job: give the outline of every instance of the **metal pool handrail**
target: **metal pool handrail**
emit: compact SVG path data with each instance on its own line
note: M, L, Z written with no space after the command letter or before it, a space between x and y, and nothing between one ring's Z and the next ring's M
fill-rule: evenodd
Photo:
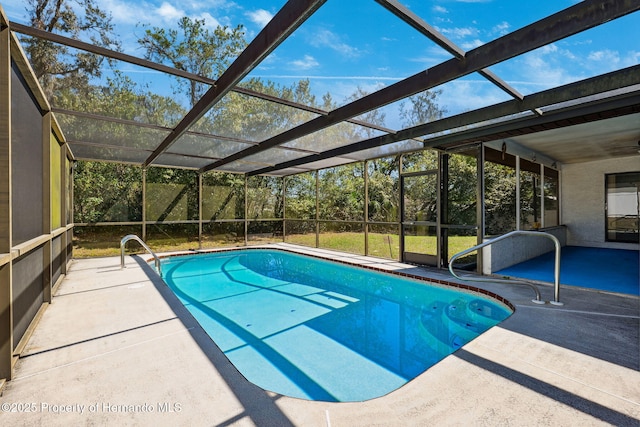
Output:
M559 301L560 293L560 264L561 254L560 256L561 246L559 240L550 233L535 231L516 230L497 237L460 252L452 256L449 262L449 270L451 274L459 280L468 281L488 282L509 283L521 283L532 287L536 293L536 299L532 302L540 304L546 303L541 300L539 290L532 283L522 280L473 277L459 277L453 270L453 264L456 259L469 253L490 245L497 242L511 237L517 235L541 236L552 240L555 246L554 286L554 301L548 301L552 304L557 305L564 305Z
M121 239L120 247L121 249L121 269L124 268L125 264L124 260L125 248L126 243L130 240L135 240L154 257L155 261L155 266L161 278L162 276L161 265L159 257L155 254L143 240L136 235L132 234L127 235Z

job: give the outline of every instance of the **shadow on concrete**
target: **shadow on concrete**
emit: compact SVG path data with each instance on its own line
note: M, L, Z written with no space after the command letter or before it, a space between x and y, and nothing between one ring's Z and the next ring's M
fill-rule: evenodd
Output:
M546 309L522 306L517 308L520 315L511 317L501 324L502 328L538 339L542 341L631 369L640 370L640 321L639 317L616 316L591 312L574 311L551 308Z
M460 349L453 355L465 361L520 385L568 406L597 418L612 425L621 426L638 426L638 420L634 418L580 396L557 387L553 385L517 371L498 363L486 359L462 349Z

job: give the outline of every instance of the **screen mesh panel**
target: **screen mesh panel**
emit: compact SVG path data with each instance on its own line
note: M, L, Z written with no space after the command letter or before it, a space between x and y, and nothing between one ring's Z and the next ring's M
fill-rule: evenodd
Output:
M50 171L51 177L50 181L51 201L51 229L53 230L62 226L62 195L61 180L62 176L61 153L61 149L57 139L52 132L51 134L50 139L50 150L51 155L50 160L51 166Z
M52 285L56 283L62 272L62 265L65 258L63 253L64 249L62 242L64 234L62 234L53 239L51 245L52 263L51 267L52 271Z
M21 257L14 261L12 268L13 321L14 343L14 347L19 342L44 301L43 286L43 248L40 247Z
M19 73L16 63L12 62L11 85L11 121L12 203L13 216L12 225L13 245L19 244L43 234L43 120L38 106L26 84Z
M165 166L169 167L172 166L191 169L199 169L211 163L213 160L209 159L170 153L166 153L161 155L155 160L153 164L157 166Z
M245 178L243 175L228 173L212 172L203 174L203 191L202 210L203 220L209 221L227 219L242 219L245 215Z
M162 128L151 128L130 124L77 116L60 113L56 113L56 117L64 130L66 139L69 141L118 146L147 150L153 150L163 141L170 131Z
M222 138L217 138L214 136L208 136L190 133L186 133L173 144L169 150L173 153L194 155L211 158L210 162L236 153L250 147L255 144L248 143Z
M310 120L319 115L278 103L235 92L229 92L211 111L200 119L191 130L207 133L227 136L257 142L262 141Z
M198 177L196 172L185 170L154 167L147 170L146 195L146 220L155 222L197 220L199 211L198 194Z
M150 151L135 150L116 147L99 146L93 145L81 144L70 142L69 144L76 159L81 160L115 161L141 164L146 160L151 153Z

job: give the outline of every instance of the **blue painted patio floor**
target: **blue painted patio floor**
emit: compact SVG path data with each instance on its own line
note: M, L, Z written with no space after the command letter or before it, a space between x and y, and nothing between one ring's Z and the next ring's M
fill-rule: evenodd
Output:
M571 246L564 246L561 253L560 284L634 295L640 295L640 268L639 264L640 254L639 250L606 249ZM495 274L528 279L553 283L554 257L554 252L552 251L538 257L496 272Z

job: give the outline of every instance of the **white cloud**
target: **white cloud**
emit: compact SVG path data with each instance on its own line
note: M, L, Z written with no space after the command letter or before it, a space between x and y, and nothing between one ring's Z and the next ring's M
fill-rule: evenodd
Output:
M295 68L302 70L306 70L314 68L318 66L319 64L317 60L310 55L303 55L305 56L301 59L295 60L290 62L289 64Z
M437 13L448 13L448 10L441 6L437 5L433 7L432 10Z
M460 28L457 27L453 28L439 28L438 30L442 33L452 38L457 39L461 39L467 37L473 37L478 35L478 30L472 27L468 27Z
M541 53L551 55L555 55L559 58L563 57L572 61L576 61L580 59L571 51L567 49L560 48L555 44L551 44L549 45L543 46L540 50Z
M599 73L606 72L640 64L640 51L629 51L623 54L622 52L606 49L589 52L587 59L589 68L595 70Z
M450 82L435 89L442 89L442 93L437 100L438 105L447 109L449 115L451 115L480 108L510 99L511 98L495 86L486 80L458 80Z
M272 19L274 15L266 10L262 9L257 9L259 10L251 11L247 12L246 15L250 20L259 26L262 27L266 26L268 22Z
M491 31L492 34L496 34L500 36L502 36L508 33L509 31L510 25L508 22L504 21L503 22L493 27Z
M449 59L453 57L452 55L443 49L437 46L433 46L427 49L426 49L423 55L409 58L408 59L409 62L419 63L426 67L430 67Z
M166 22L176 22L182 17L186 16L186 11L175 8L173 5L165 2L154 12L159 16Z
M149 5L146 3L129 3L119 0L102 0L101 8L108 11L111 15L114 23L119 24L135 24L139 22L142 16L146 16L149 11Z
M532 91L538 91L534 88L549 88L562 85L579 80L583 78L583 69L580 58L570 51L559 47L555 44L550 44L526 54L516 63L517 67L517 73L522 79L518 84L529 86L525 92Z
M310 43L312 46L320 48L325 47L329 48L337 52L346 57L352 58L359 57L361 54L358 49L341 41L339 36L329 30L321 29L314 33L311 37Z
M214 28L220 25L230 25L230 18L224 16L216 17L211 13L218 8L223 8L228 7L231 3L220 1L214 2L213 6L210 4L206 4L206 12L202 3L192 2L186 2L182 3L177 7L165 1L158 6L150 2L127 2L123 0L102 0L101 7L109 12L113 19L114 24L122 26L134 25L140 23L144 25L157 26L165 25L171 27L176 27L179 19L186 16L195 19L204 20L207 27Z
M640 62L640 51L629 51L622 59L622 63L624 67L632 66L634 65L638 65Z
M471 50L476 48L484 44L484 42L478 39L474 39L474 40L467 42L461 44L461 47L465 50Z
M224 26L215 18L209 13L205 12L194 18L205 21L205 26L214 29L219 26Z
M589 52L588 59L592 61L607 62L616 64L620 62L619 52L606 49L604 50Z
M562 47L564 45L553 43L523 55L514 62L511 73L514 77L508 81L519 88L524 94L538 91L542 89L554 87L581 80L589 76L597 75L640 63L640 51L630 51L624 54L615 50L606 49L583 52L572 51Z
M450 24L454 22L449 18L439 17L435 17L434 22L442 23L446 24Z

